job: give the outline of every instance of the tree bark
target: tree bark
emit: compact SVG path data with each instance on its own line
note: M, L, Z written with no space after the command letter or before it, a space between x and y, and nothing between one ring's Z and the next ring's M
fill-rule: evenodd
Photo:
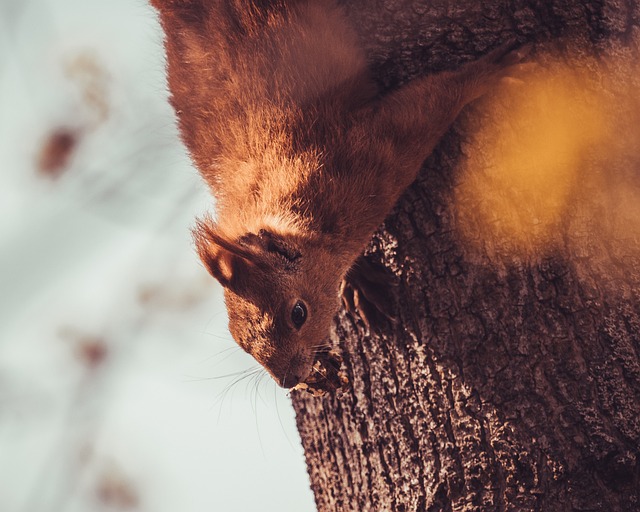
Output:
M469 140L492 113L483 101L467 110L425 164L422 172L373 239L367 256L398 276L398 288L389 291L397 305L398 322L379 325L379 332L370 331L360 319L343 311L336 320L336 333L350 384L343 396L326 395L319 398L295 391L292 396L318 511L327 511L636 511L640 509L640 227L635 201L640 197L640 141L631 121L617 125L621 135L610 140L613 150L603 155L580 155L577 177L569 183L561 212L546 222L546 230L530 232L526 250L514 250L509 238L475 225L491 197L475 197L462 209L459 193L467 179L468 168L486 148ZM636 63L639 37L640 7L633 1L556 1L518 0L484 3L440 1L359 0L346 3L349 15L359 31L382 89L389 90L420 74L448 68L478 56L510 37L537 43L534 59L546 66L552 48L569 67L588 54L599 64L587 69L590 89L604 88L612 98L622 90L640 91L637 75L620 71L617 56ZM633 100L605 113L614 120L640 110Z

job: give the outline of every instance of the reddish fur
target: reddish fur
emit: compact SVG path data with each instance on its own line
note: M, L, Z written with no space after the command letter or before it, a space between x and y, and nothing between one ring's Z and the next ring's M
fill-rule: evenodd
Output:
M338 290L342 279L405 188L413 182L421 164L464 106L491 87L510 63L506 46L454 73L443 73L419 79L384 97L379 97L367 71L364 55L340 8L330 0L151 0L160 13L166 36L169 85L184 142L216 199L217 220L204 219L194 232L200 258L224 287L232 336L282 384L291 385L307 376L317 348L327 344L329 327L339 304ZM308 305L308 319L299 331L290 323L290 309L297 299Z

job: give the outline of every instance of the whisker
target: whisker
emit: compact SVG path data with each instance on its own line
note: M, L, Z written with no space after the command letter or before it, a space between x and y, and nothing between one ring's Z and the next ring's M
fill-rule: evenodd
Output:
M227 384L224 388L218 395L215 400L214 405L220 404L220 410L221 410L227 395L235 386L244 380L250 377L261 370L259 366L242 371L227 375L226 377L233 376L237 376L233 381Z
M254 422L261 450L264 458L266 459L266 454L262 440L258 419L257 404L258 389L257 384L257 380L260 376L262 372L257 372L253 378L255 386L254 387L254 396L252 406L253 408L255 421Z
M184 382L198 382L214 380L218 380L226 378L234 377L239 376L247 377L251 375L259 369L253 368L249 368L251 369L242 370L228 374L216 376L206 377L193 377Z
M331 344L323 343L321 344L315 345L310 347L313 352L317 354L317 353L321 353L330 351L333 347Z
M213 368L220 365L238 353L238 351L241 348L237 346L233 346L220 352L216 355L216 357L221 354L225 352L228 352L225 356L215 361Z
M275 382L273 382L274 386L274 399L276 411L279 423L286 439L292 450L296 449L295 448L291 440L288 435L283 423L281 415L279 410L277 393L278 387Z
M222 335L211 332L203 331L200 333L203 334L209 337L226 342L233 342L235 345L235 340L229 335Z
M230 351L234 351L234 352L240 349L240 347L236 346L230 346L228 347L223 349L207 357L200 361L200 364L203 364L226 353Z
M259 398L263 405L268 406L268 404L265 399L265 398L260 392L260 387L264 384L263 380L265 377L269 377L269 374L264 370L260 372L259 372L256 377L255 379L257 396Z

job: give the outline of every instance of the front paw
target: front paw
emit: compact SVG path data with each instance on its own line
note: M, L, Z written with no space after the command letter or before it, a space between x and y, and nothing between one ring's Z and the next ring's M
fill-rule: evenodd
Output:
M342 300L347 310L354 315L358 314L369 329L379 326L383 319L393 322L397 319L395 311L395 294L393 289L397 286L396 276L388 269L380 265L372 264L366 257L360 256L348 272L341 286Z

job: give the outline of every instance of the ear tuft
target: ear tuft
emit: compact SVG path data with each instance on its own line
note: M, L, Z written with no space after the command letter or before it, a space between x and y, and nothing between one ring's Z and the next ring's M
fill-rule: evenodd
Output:
M194 7L202 4L202 0L149 0L152 6L162 11L176 9L182 9L190 7Z
M216 225L209 219L196 220L196 225L193 231L193 237L198 255L211 275L219 281L221 285L227 288L233 287L234 283L247 266L253 264L253 254L248 250L229 240L216 229Z
M206 17L211 5L207 6L207 0L149 0L151 5L157 9L162 14L182 20L187 23L193 23L197 24L203 21Z

